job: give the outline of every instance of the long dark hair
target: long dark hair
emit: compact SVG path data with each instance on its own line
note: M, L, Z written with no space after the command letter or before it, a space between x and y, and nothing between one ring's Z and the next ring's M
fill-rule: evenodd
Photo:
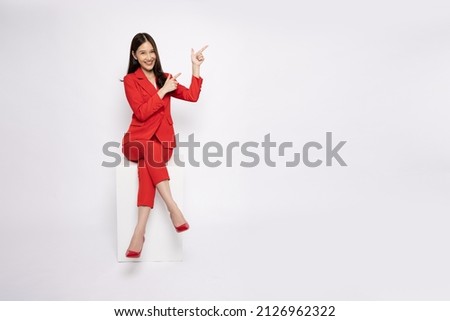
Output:
M153 38L149 34L145 33L139 33L134 36L131 43L129 58L129 62L127 74L135 72L140 66L137 60L133 56L133 51L135 54L137 50L143 43L148 42L150 43L155 51L156 55L156 61L153 69L156 79L157 84L159 88L163 87L166 80L166 77L163 72L158 51L157 46Z

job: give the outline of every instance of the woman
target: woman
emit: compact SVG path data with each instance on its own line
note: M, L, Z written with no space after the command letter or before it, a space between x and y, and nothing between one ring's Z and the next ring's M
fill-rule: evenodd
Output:
M163 72L156 44L152 37L146 33L139 33L132 40L130 51L128 72L124 79L125 93L133 113L131 123L122 140L122 151L127 159L138 163L139 188L137 197L138 219L126 256L132 258L140 257L144 241L145 229L150 212L154 204L155 191L158 190L168 209L170 217L177 232L182 232L188 229L189 225L172 197L169 184L169 176L165 165L170 158L176 145L170 107L171 97L194 102L198 100L203 80L200 76L200 65L204 62L203 51L208 47L206 46L197 52L191 49L192 71L191 86L187 88L178 83L177 78L180 74L174 76Z

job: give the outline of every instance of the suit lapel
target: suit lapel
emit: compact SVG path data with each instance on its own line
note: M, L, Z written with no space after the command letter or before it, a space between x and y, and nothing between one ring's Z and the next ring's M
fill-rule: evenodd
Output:
M138 68L134 73L140 85L148 94L153 95L157 92L157 90L149 81L144 73L141 68Z

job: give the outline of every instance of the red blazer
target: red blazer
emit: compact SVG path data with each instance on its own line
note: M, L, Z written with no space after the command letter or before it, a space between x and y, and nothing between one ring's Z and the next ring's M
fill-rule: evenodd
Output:
M161 99L157 93L159 89L154 87L147 78L140 67L133 73L127 74L124 78L125 93L130 106L133 112L132 119L128 130L125 134L122 141L122 147L126 142L137 141L147 141L155 134L162 143L164 148L175 148L176 144L170 106L171 97L194 102L198 100L203 79L192 76L191 83L189 89L178 83L177 89L167 94Z

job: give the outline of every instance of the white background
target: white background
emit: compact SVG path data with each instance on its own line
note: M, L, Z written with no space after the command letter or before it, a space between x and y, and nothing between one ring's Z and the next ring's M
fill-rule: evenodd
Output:
M0 300L429 300L450 299L449 219L450 163L449 137L450 33L450 6L447 1L275 1L76 1L0 1L1 138ZM277 158L277 167L240 168L238 152L232 167L187 167L184 213L193 228L184 236L184 263L116 263L115 171L100 164L110 160L101 150L108 141L120 142L132 116L120 80L125 75L131 39L138 32L149 32L157 42L165 72L182 72L180 83L190 84L190 49L209 44L201 73L205 80L198 104L173 101L173 119L182 139L194 132L198 142L218 141L225 145L231 142L261 141L267 132L275 142L292 141L297 152L309 140L325 144L325 132L333 132L333 141L347 141L340 154L348 165L285 168L286 157ZM310 155L324 159L323 150Z

